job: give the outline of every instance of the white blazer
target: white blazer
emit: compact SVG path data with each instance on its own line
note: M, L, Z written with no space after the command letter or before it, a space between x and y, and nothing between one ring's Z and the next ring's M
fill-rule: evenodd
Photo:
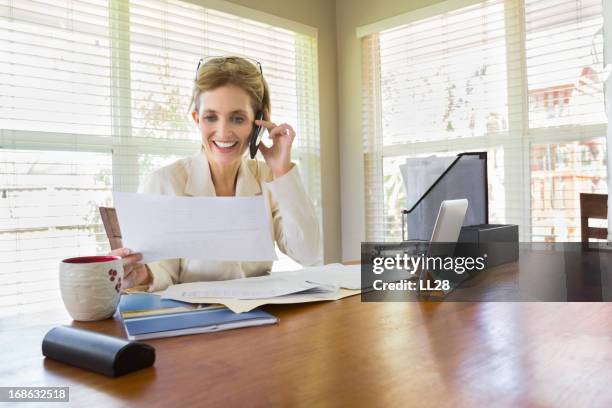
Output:
M274 238L281 251L299 263L306 265L313 265L320 262L320 230L314 207L303 186L297 167L294 165L288 173L275 179L272 172L264 162L244 159L239 167L236 186L236 196L251 196L263 194L270 210L269 218L270 228ZM238 278L263 275L270 271L273 262L226 262L185 259L171 259L147 264L153 275L153 282L148 291L160 291L172 284L199 281L234 279ZM204 151L193 156L179 160L152 173L139 188L139 192L153 194L183 196L216 196L208 162Z

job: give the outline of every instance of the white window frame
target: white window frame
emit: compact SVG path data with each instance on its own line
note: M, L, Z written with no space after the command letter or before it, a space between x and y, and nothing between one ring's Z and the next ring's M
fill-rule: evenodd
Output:
M118 79L124 82L118 85L122 91L118 92L114 85L111 89L112 130L111 137L78 133L64 133L0 129L0 148L16 150L29 150L46 151L51 150L73 152L88 152L111 153L113 166L112 175L118 175L123 173L119 170L125 166L133 166L137 167L139 155L144 154L167 155L169 150L176 154L192 154L197 147L198 141L190 140L154 139L150 138L132 137L130 124L131 112L130 84L128 79ZM119 24L130 24L127 18L129 10L129 3L118 0L110 0L109 11L111 19L109 28L110 32L111 47L119 52L118 56L124 58L115 58L111 55L111 77L115 82L120 76L112 73L124 69L129 70L129 30L119 30ZM113 191L133 191L138 185L138 173L129 176L113 177ZM117 117L124 118L128 122L118 123Z
M520 75L508 75L508 130L503 132L489 133L485 136L426 142L409 142L401 145L383 146L381 129L372 125L367 139L364 157L367 165L375 166L373 180L369 179L366 169L366 187L376 189L376 196L384 197L382 179L384 158L418 154L442 154L449 151L476 151L488 148L502 147L504 151L504 181L509 185L522 186L519 196L522 205L519 209L515 208L516 196L505 195L505 222L519 225L519 241L530 242L532 238L531 205L531 175L530 156L531 146L535 144L584 141L599 137L605 137L607 133L607 124L584 125L567 125L551 128L529 128L529 96L528 91L525 41L526 37L524 0L505 0L504 5L505 9L516 9L519 13L505 13L506 31L507 72L518 72ZM480 3L480 0L448 0L443 2L369 25L357 28L356 33L359 38L372 35L384 30L461 8ZM363 101L374 107L374 115L379 115L379 102ZM519 54L520 67L510 66ZM373 63L364 61L364 69L372 69ZM371 237L367 236L367 240L382 240L380 235ZM521 40L515 43L509 39L520 35ZM383 203L370 203L374 205L382 211ZM511 89L520 89L519 93L512 94ZM368 214L368 203L366 203L366 218ZM522 170L517 172L518 162Z
M118 59L111 54L111 78L124 82L111 88L112 132L111 137L77 133L65 133L0 129L0 149L22 150L84 152L112 153L113 175L122 175L113 179L112 191L135 191L139 183L137 172L126 176L120 169L136 168L138 164L138 157L143 154L166 155L170 152L175 155L184 156L192 155L200 147L200 141L196 140L132 137L131 132L131 101L129 80L112 74L119 71L128 72L130 68L129 47L129 29L125 29L129 24L129 2L121 0L109 0L111 48L119 52ZM221 0L181 0L201 7L212 9L272 25L317 38L319 33L316 28L260 11ZM305 148L294 148L294 155L305 160L310 160L311 153ZM313 188L318 182L308 178L309 183ZM317 123L319 100L313 101L317 109ZM119 123L117 118L123 118L124 122ZM122 31L119 25L125 25ZM187 106L184 112L187 116ZM196 65L193 69L195 74Z
M131 79L119 73L130 72L130 5L128 0L109 0L109 27L111 79L112 83L110 100L111 118L111 136L64 132L53 132L0 129L0 149L13 150L83 152L105 153L111 156L113 181L111 187L112 191L132 192L137 190L143 175L138 171L125 173L125 169L138 169L139 158L145 155L187 157L199 151L201 143L199 138L191 140L183 139L140 137L132 135L132 116ZM298 85L304 85L306 80L311 87L308 91L302 91L303 86L297 86L298 103L302 105L306 102L313 108L298 112L298 128L307 129L316 135L316 139L309 139L292 147L293 158L301 163L300 169L305 186L314 202L318 218L322 224L321 180L320 167L320 126L318 81L319 77L318 54L318 29L301 23L222 0L180 0L189 4L291 31L300 37L296 39L296 60L301 61L307 54L312 61L313 72L307 72L302 69L297 70ZM279 259L274 265L274 269L295 269L301 267L287 256L278 251ZM194 56L193 72L195 73L198 56ZM186 118L188 107L184 106Z

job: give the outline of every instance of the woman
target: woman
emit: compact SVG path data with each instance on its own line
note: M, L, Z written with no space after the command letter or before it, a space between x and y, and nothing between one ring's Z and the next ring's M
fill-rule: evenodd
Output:
M218 57L198 65L190 106L192 118L201 135L202 149L198 154L178 161L151 174L139 189L142 193L184 196L250 196L262 194L268 202L270 227L275 240L282 252L305 266L319 262L319 228L314 207L304 189L297 168L291 161L291 146L296 134L289 124L277 125L270 121L270 100L268 88L259 64L239 57ZM207 280L220 280L262 275L270 270L272 262L222 262L187 259L172 259L142 265L142 255L121 247L110 253L122 257L124 262L124 288L134 285L149 285L149 291L163 290L171 284ZM273 142L272 146L258 145L266 163L244 158L254 124L264 126ZM263 120L255 120L257 112L263 113Z

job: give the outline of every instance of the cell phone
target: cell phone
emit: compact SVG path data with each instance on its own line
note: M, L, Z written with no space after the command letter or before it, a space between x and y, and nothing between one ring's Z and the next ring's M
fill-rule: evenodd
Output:
M255 124L253 128L252 132L250 136L249 143L250 155L251 159L254 159L256 154L258 150L258 147L261 141L265 128L264 126ZM264 114L263 116L263 111L258 111L256 115L255 120L263 120Z

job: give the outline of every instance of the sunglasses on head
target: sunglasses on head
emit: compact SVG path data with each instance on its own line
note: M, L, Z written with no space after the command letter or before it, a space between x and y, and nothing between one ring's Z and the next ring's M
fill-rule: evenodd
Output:
M246 57L228 56L210 56L199 59L196 71L196 75L195 80L197 80L198 74L200 67L204 64L209 64L222 65L226 62L234 62L238 60L245 60L251 63L256 66L259 70L261 75L263 76L262 66L260 62L254 59Z

